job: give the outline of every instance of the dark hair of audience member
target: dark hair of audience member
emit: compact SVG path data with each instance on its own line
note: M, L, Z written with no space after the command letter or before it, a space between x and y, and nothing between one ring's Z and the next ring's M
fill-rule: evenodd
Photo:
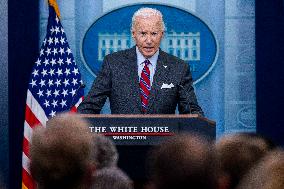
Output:
M2 179L3 178L0 173L0 189L5 189L6 188L4 183Z
M251 169L243 178L240 182L238 187L236 188L239 189L283 189L284 187L284 153L283 149L276 149L270 152L269 152L253 167Z
M38 184L38 189L63 189L61 188L76 189L78 188L83 189L91 187L93 166L92 158L93 152L92 153L93 145L92 135L88 129L88 123L73 114L62 114L64 115L59 115L47 122L46 128L39 126L34 130L30 150L30 155L31 159L30 168L31 174Z
M98 134L99 135L94 135L94 143L96 151L96 156L95 161L96 169L100 169L108 167L115 167L117 166L118 158L118 153L116 147L112 141L106 137Z
M130 178L120 169L116 167L107 167L97 171L95 175L95 181L92 188L95 189L133 189L133 184Z
M149 178L150 181L148 186L151 186L151 188L160 189L175 189L190 188L209 189L213 189L217 187L216 162L215 154L212 147L212 144L210 143L202 137L195 134L182 134L173 137L157 146L151 151L147 160L147 163Z
M236 133L238 134L228 135L220 139L216 144L216 148L217 156L219 163L219 183L222 188L231 188L231 189L236 187L240 180L257 161L262 157L270 150L275 146L268 140L256 134L252 133Z

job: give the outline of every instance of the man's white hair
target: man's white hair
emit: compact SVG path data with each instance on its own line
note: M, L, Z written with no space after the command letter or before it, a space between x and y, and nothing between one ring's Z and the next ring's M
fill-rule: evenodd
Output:
M133 16L132 19L131 31L134 31L134 28L136 20L137 17L148 18L151 16L158 16L161 20L161 27L164 32L165 30L165 25L163 20L163 16L161 12L158 10L153 8L145 7L143 8L141 8L136 11Z

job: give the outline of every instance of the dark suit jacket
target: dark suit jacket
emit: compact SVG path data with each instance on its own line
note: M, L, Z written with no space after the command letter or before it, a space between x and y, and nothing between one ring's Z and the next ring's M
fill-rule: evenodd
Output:
M133 48L111 54L106 56L103 62L101 70L94 82L92 87L89 93L78 108L79 113L87 113L96 114L100 112L107 98L109 96L111 112L113 114L142 114L141 105L139 81L136 50L134 46ZM189 113L197 113L203 115L202 109L198 105L192 84L192 79L188 64L174 56L168 54L160 50L154 77L149 98L148 114L174 114L177 105L180 114ZM161 88L164 83L170 85L171 83L175 86L171 88Z

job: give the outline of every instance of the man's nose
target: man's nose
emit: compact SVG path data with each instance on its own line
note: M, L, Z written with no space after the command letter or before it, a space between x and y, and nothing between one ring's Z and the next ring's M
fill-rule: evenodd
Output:
M147 43L151 43L152 42L152 38L151 35L146 35L146 41Z

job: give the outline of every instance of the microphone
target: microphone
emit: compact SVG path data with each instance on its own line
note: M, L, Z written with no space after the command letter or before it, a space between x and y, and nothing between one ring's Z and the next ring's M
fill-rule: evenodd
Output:
M76 89L73 97L72 98L69 108L71 110L73 106L74 106L76 102L74 102L75 98L78 94L77 94L79 90L84 88L87 86L85 84L81 83L81 85L76 88L78 89Z

